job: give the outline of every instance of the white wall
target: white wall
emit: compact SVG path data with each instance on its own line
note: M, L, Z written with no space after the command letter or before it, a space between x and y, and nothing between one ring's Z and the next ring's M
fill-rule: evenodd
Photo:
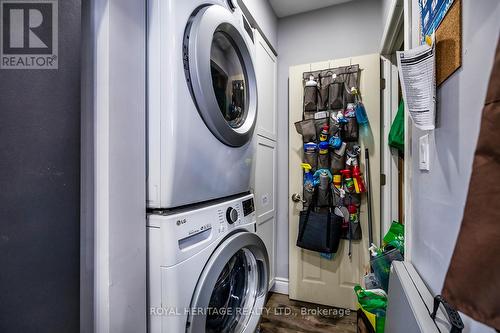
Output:
M384 27L387 21L388 15L389 17L389 13L392 3L396 3L396 0L381 0L382 12L382 16L381 23L383 26Z
M90 3L93 17L94 85L93 97L95 133L94 159L95 175L95 225L95 267L95 332L100 333L126 332L135 333L146 332L146 243L145 146L145 37L145 0L94 0Z
M472 166L473 158L480 126L481 113L500 29L500 2L496 0L487 0L481 1L463 0L463 66L438 89L438 118L440 125L434 132L430 132L430 172L422 172L418 170L417 139L425 133L412 127L413 170L412 191L413 218L412 249L412 260L416 268L434 294L440 293L455 244L462 218ZM467 319L465 332L494 332L479 324ZM418 15L418 10L414 9L412 15Z
M277 277L288 278L288 156L288 72L289 66L335 58L341 58L378 52L383 29L381 0L360 0L284 18L278 21L278 149L277 236Z
M275 50L277 47L277 36L278 20L268 0L243 0L245 5L252 15L260 27L271 44Z

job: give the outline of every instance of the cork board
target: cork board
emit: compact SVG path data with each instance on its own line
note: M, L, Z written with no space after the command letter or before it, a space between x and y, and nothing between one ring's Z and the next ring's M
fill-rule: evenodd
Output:
M461 67L462 61L462 7L461 0L455 0L448 12L436 31L436 84L439 86L458 69Z

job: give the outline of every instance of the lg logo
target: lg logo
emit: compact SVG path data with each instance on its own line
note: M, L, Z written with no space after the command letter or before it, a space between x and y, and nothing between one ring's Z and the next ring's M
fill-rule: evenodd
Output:
M0 17L2 21L1 28L1 68L6 69L57 69L58 65L58 33L57 0L22 1L10 0L0 0Z
M176 226L179 226L186 223L187 221L185 218L183 219L177 220L176 224L178 225Z

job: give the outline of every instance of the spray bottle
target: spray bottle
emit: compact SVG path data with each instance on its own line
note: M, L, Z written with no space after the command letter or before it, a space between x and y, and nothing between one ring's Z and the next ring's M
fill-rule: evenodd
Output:
M355 96L357 103L356 101L355 110L355 114L358 124L363 127L367 126L369 122L365 107L361 100L361 95L360 95L358 90L354 87L352 88L351 89L351 93Z
M353 204L349 204L348 207L349 215L349 219L350 223L359 223L359 219L358 208Z
M313 192L314 186L314 181L313 174L310 172L311 170L312 169L310 164L306 163L302 163L301 166L304 170L305 174L304 175L304 189L309 192Z
M359 145L354 145L351 149L347 151L347 156L346 165L354 167L359 165L358 160L359 154L360 156L361 149Z
M366 192L366 188L364 184L364 181L362 177L362 172L361 174L359 165L357 165L353 167L352 174L354 182L356 193L364 193Z
M348 169L344 169L340 171L344 179L344 185L346 192L350 193L354 193L355 192L354 181L353 182L351 170Z

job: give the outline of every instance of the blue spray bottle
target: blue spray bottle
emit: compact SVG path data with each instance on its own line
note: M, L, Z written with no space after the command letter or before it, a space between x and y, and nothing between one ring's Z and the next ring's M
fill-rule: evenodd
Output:
M313 192L314 186L314 181L313 174L310 172L311 170L312 169L310 164L306 163L302 163L301 166L304 170L305 174L304 175L304 188L306 191Z
M357 89L353 87L351 90L351 92L356 98L355 113L358 124L363 127L368 125L369 120L367 115L366 110L361 100L361 97Z

